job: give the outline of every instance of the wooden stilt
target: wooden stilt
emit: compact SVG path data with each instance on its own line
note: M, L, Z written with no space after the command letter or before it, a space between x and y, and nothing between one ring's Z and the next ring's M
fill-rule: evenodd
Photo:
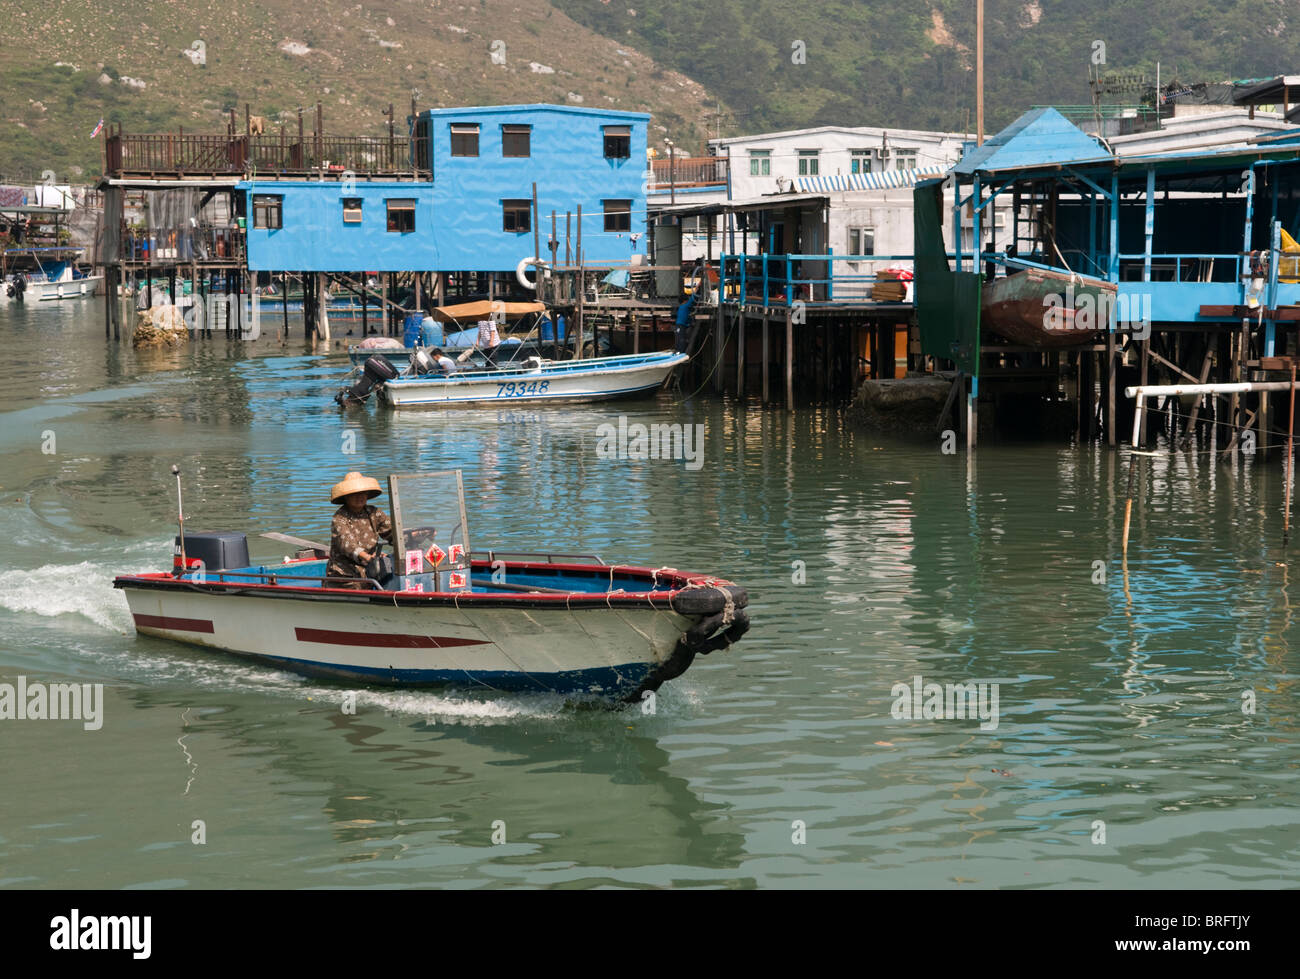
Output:
M1291 385L1289 405L1287 450L1284 516L1284 531L1283 542L1285 547L1289 540L1289 521L1292 479L1295 406L1296 363L1292 361L1290 369L1290 375Z
M1207 396L1200 396L1194 403L1189 415L1182 438L1183 445L1189 443L1193 433L1202 404ZM1207 336L1205 353L1200 373L1199 382L1203 384L1207 382L1214 355L1214 344L1211 338Z
M787 410L793 411L795 406L793 393L794 389L793 379L794 359L794 339L792 315L791 310L787 308L785 316L786 336L785 349L786 357L785 372L786 404Z
M1106 432L1107 444L1112 448L1116 446L1115 408L1116 404L1116 371L1117 365L1115 335L1113 331L1108 329L1106 339L1106 418Z
M723 305L719 303L715 320L714 335L712 349L714 358L713 373L713 389L715 393L721 393L723 389L723 378L722 374L723 368L723 336L724 310Z
M737 357L736 380L736 392L738 397L743 397L745 392L745 315L742 308L738 310L737 323Z
M1151 340L1149 336L1141 341L1140 384L1144 386L1148 383L1150 351ZM1139 436L1139 444L1145 445L1147 436L1145 414L1143 414Z
M764 306L762 317L761 351L762 371L762 402L766 405L770 400L769 324L769 307Z

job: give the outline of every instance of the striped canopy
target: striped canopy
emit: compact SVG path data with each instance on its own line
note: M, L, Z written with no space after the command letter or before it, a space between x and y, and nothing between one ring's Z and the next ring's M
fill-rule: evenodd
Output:
M801 192L823 192L874 190L914 186L919 180L940 176L946 171L942 166L925 167L852 174L802 177L795 178L795 188Z

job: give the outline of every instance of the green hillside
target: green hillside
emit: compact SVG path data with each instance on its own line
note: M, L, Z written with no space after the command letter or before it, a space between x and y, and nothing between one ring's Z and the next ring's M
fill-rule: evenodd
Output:
M837 123L962 130L974 125L975 0L925 0L913 4L874 0L658 0L643 4L622 0L552 0L567 15L609 37L634 43L661 63L684 72L713 92L732 110L740 133ZM1289 27L1300 26L1300 6L1280 0L986 0L986 128L994 132L1032 104L1083 104L1089 101L1087 79L1094 40L1106 42L1107 69L1145 70L1154 81L1157 60L1164 80L1211 81L1274 75L1300 66L1300 33L1291 37ZM795 41L805 42L805 63L796 63Z
M626 43L608 39L577 24L545 0L381 0L363 5L340 0L318 0L310 5L284 0L245 4L198 0L145 4L124 0L51 0L40 5L0 2L7 36L0 50L0 174L9 179L36 179L48 167L62 179L83 179L100 171L101 143L88 137L100 118L122 123L127 132L222 132L228 108L251 104L251 112L296 126L296 108L306 107L308 131L316 101L323 101L326 132L375 135L387 130L384 110L392 102L402 127L415 89L423 107L485 103L550 102L654 112L655 123L684 143L698 139L711 98L699 84L657 64ZM181 54L201 40L205 65Z
M127 0L53 0L38 6L3 0L6 40L0 49L0 176L33 179L48 167L64 180L98 173L101 149L89 134L101 116L134 132L221 131L224 111L250 103L254 112L296 127L295 109L324 102L327 133L380 133L386 124L382 111L393 102L401 126L414 89L425 106L542 101L653 111L652 143L668 136L695 153L706 136L837 123L962 130L974 125L974 0L925 0L917 5L867 0L458 0L380 0L372 5L323 0L308 7L286 0L247 5L195 0L143 5ZM1105 41L1108 69L1138 70L1193 82L1273 75L1300 65L1300 35L1289 31L1300 10L1289 0L987 0L987 130L995 131L1033 103L1080 104L1088 102L1087 74L1095 40ZM204 44L205 65L183 55L197 40Z

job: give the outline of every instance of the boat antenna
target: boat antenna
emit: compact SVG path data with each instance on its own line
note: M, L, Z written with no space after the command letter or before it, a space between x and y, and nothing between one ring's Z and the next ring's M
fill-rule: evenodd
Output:
M176 477L178 505L178 518L180 545L180 560L179 570L174 572L175 577L183 577L187 568L185 548L181 478L180 477L181 471L178 465L173 464L170 471Z

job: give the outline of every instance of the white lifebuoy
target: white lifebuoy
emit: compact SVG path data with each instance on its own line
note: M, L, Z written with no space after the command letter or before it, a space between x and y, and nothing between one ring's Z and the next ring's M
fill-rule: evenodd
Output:
M537 256L531 256L523 259L519 262L516 268L516 277L522 287L535 291L537 288L537 282L535 278L530 280L526 274L526 270L530 265L536 267L540 268L541 262Z

